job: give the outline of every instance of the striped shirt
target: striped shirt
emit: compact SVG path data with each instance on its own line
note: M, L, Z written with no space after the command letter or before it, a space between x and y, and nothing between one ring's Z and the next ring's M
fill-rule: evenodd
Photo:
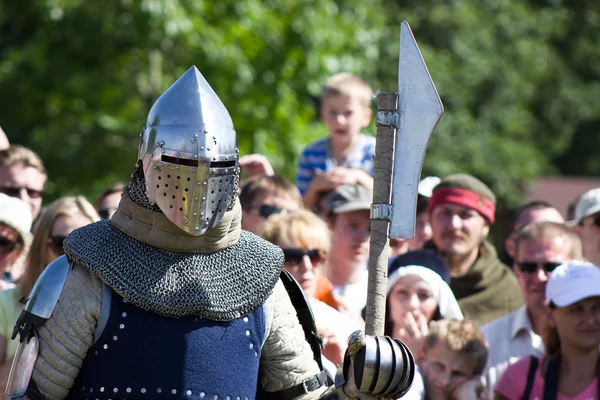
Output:
M358 142L348 155L342 164L338 164L330 152L329 143L329 137L317 141L307 146L300 155L296 183L302 195L307 191L308 187L314 176L322 172L333 170L336 167L342 167L360 169L368 173L372 176L374 167L373 159L375 152L375 137L361 134Z

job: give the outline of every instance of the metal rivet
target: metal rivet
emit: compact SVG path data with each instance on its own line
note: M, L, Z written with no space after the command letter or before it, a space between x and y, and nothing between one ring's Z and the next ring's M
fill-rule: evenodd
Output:
M182 153L178 152L176 154L177 156L181 156L179 155Z
M120 324L119 327L120 329L124 329L125 325L124 324Z
M258 354L255 350L255 356L258 356Z
M203 392L201 392L200 395L201 398L205 397L205 393Z
M198 134L194 134L194 138L198 138Z
M197 158L198 156L199 155L195 154L194 153L193 158Z
M243 322L248 322L248 318L246 317L245 316L243 320L245 321Z
M141 390L141 393L146 393L146 389L145 388L141 388L140 392Z
M207 182L203 182L203 185L207 185Z
M160 164L161 167L165 165L164 164L162 161Z
M115 336L113 336L113 340L116 341L118 340L118 338L115 334Z
M129 393L131 393L132 389L131 391L131 388L126 388L126 392Z
M90 393L93 393L93 388L90 388Z
M99 354L98 351L95 351L94 354L97 355Z
M204 146L202 146L201 145L200 150L204 150Z
M104 387L101 387L100 390L100 392L104 392Z
M199 229L198 225L196 228L195 226L195 230L199 230Z
M153 166L153 169L157 169L157 166Z
M126 311L125 313L124 311L122 314L122 317L126 317L127 315Z
M106 344L104 344L103 347L104 349L108 349L108 345Z
M206 199L206 197L202 197L202 201L205 201Z
M189 395L193 394L192 393L192 391L191 390L187 390L186 394Z
M166 151L164 149L160 152L164 154Z
M180 169L180 166L178 165L176 165L176 169Z
M195 212L194 211L193 216L197 216L197 213Z
M196 172L196 169L194 168L193 167L192 172Z
M226 399L228 400L231 400L231 397L229 396L228 395Z
M246 336L250 336L250 332L248 329L246 332Z
M118 393L118 388L114 388L113 391L114 393Z
M158 388L157 391L157 393L162 393L162 389L160 388Z
M219 396L215 394L214 396L214 400L218 400L219 398Z
M177 392L176 388L175 390L174 388L171 392L173 393L171 394L176 394Z
M250 342L249 347L251 350L254 346L254 344L252 343L251 344Z
M189 221L188 220L184 220L184 222L186 225Z
M200 183L198 180L197 185L201 185L201 181Z

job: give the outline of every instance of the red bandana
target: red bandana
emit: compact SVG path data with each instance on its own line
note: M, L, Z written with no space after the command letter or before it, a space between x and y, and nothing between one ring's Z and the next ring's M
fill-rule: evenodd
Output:
M437 205L450 203L460 205L471 208L477 211L492 224L494 223L495 205L487 198L477 193L465 189L454 187L443 187L434 191L428 205L428 212L431 212Z

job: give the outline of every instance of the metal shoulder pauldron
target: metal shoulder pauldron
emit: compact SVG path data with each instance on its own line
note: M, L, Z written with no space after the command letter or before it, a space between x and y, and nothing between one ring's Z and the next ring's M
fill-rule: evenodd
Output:
M27 394L27 398L33 398L33 392L30 387L30 382L38 355L39 347L39 342L35 331L51 317L65 284L68 275L71 270L71 266L66 256L61 256L45 268L35 284L25 306L18 319L13 331L12 339L19 335L19 344L13 362L9 376L5 394L1 398L20 399Z

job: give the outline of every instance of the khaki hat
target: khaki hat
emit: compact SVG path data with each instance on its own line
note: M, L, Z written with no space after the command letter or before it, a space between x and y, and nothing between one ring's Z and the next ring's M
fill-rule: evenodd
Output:
M345 184L339 186L328 195L326 202L326 208L327 214L331 213L336 214L346 213L354 211L365 210L370 210L372 201L372 191L362 185L354 184Z

